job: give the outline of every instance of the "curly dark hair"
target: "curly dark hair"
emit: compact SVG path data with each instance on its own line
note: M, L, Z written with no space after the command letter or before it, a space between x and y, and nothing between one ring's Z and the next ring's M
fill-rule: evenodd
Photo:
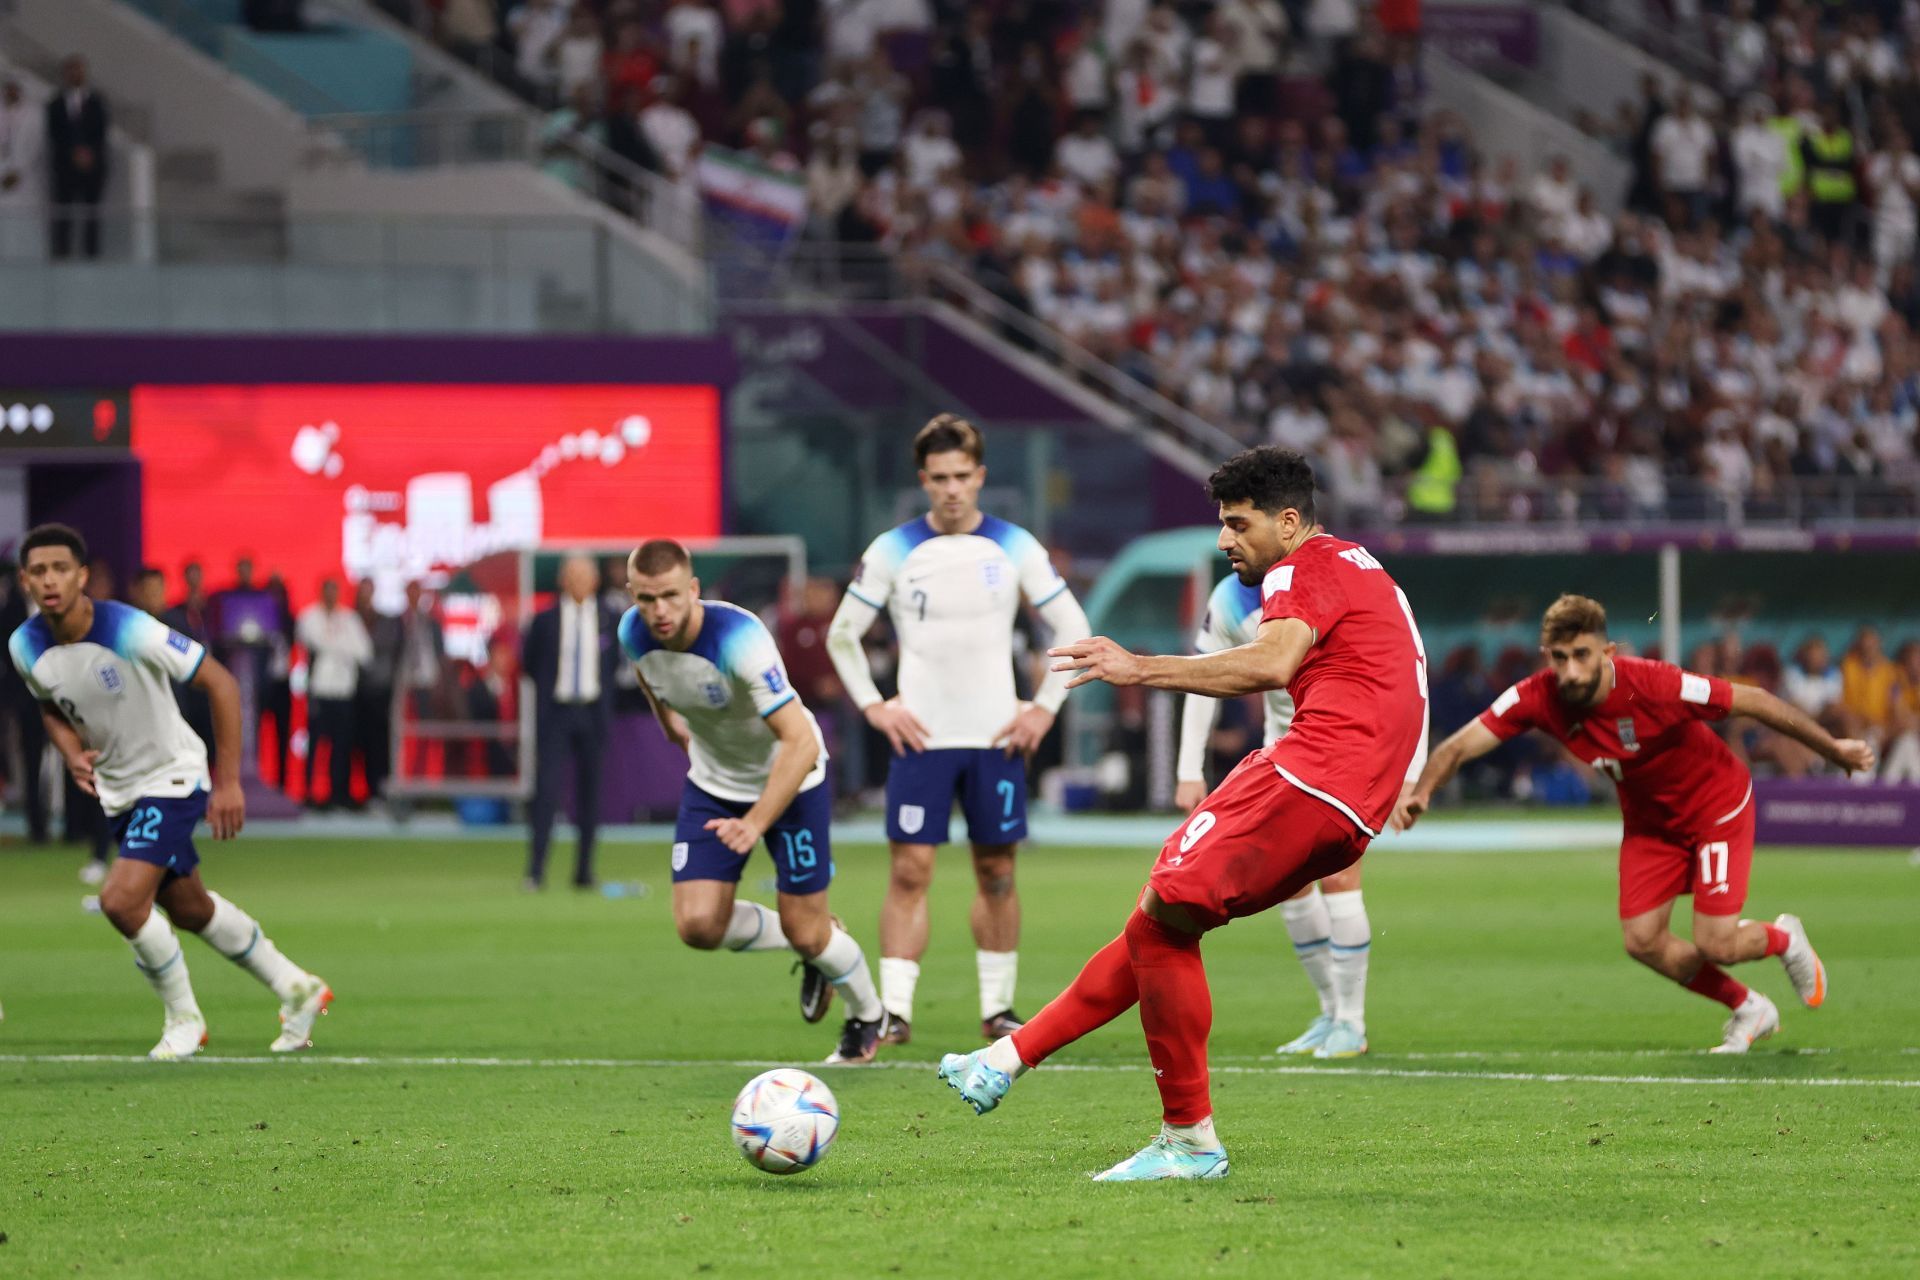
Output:
M89 551L84 537L72 527L61 523L45 523L30 530L20 542L17 552L17 561L20 568L25 569L30 552L47 547L60 547L69 550L78 564L83 566L89 564Z
M1314 493L1315 479L1311 464L1297 451L1275 446L1261 446L1242 451L1227 460L1209 477L1208 490L1211 499L1218 504L1249 502L1271 516L1289 508L1296 510L1304 522L1311 524L1315 521Z

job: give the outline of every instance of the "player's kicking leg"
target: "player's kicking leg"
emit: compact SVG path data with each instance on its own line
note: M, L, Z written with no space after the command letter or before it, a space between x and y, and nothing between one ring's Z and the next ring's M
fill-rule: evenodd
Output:
M1071 986L1018 1031L981 1051L944 1057L938 1073L979 1114L996 1108L1016 1078L1060 1049L1138 1004L1163 1106L1162 1131L1148 1147L1098 1176L1103 1181L1216 1178L1228 1173L1227 1156L1214 1131L1206 1060L1212 1005L1199 949L1202 932L1237 916L1255 914L1354 862L1365 848L1365 839L1333 811L1290 786L1276 782L1265 764L1252 758L1222 783L1185 827L1168 839L1135 912L1121 935L1092 957Z

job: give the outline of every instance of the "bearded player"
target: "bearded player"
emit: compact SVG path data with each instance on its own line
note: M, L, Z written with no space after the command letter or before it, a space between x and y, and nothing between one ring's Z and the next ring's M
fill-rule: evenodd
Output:
M747 952L793 950L802 960L801 1011L810 1024L824 1017L833 990L841 991L850 1012L828 1063L863 1064L874 1058L883 1011L862 949L829 913L827 896L834 869L831 851L831 790L826 784L827 757L818 723L793 689L771 634L753 613L721 600L703 599L688 550L675 540L658 539L642 544L628 558L628 586L634 603L618 624L619 642L666 737L690 758L671 853L674 923L683 942L696 949ZM777 911L735 895L747 859L763 840L776 865Z
M1393 821L1396 829L1408 829L1431 805L1432 796L1463 764L1536 727L1616 782L1625 824L1619 863L1619 912L1626 952L1656 972L1732 1010L1715 1053L1741 1053L1779 1029L1779 1013L1771 1001L1730 976L1720 966L1779 956L1804 1006L1817 1009L1826 998L1826 974L1797 916L1782 913L1772 924L1738 918L1747 895L1755 828L1751 775L1704 720L1746 715L1798 741L1846 771L1871 771L1875 754L1865 742L1834 739L1810 717L1764 690L1682 670L1668 663L1617 655L1601 604L1585 597L1563 594L1544 614L1540 640L1549 666L1506 690L1488 709L1437 747ZM1684 893L1693 896L1692 942L1675 936L1668 927L1676 898Z
M1162 1131L1146 1148L1096 1177L1109 1182L1225 1177L1230 1164L1213 1125L1207 1057L1212 1010L1199 942L1206 931L1273 906L1355 862L1389 819L1426 730L1425 654L1406 597L1366 549L1319 532L1314 521L1313 470L1295 451L1265 446L1235 455L1213 474L1208 485L1223 527L1218 544L1242 582L1259 584L1264 601L1258 633L1250 643L1194 657L1138 656L1103 637L1054 648L1055 670L1074 673L1070 686L1098 680L1228 698L1286 687L1297 705L1291 728L1275 745L1249 755L1167 840L1123 932L1090 960L1070 987L1024 1026L981 1051L943 1057L938 1074L982 1115L997 1106L1017 1077L1137 1004L1163 1104Z
M244 825L245 803L239 776L241 713L239 688L231 674L198 643L131 606L88 598L88 552L81 534L63 524L33 528L20 543L21 581L39 611L9 637L10 659L40 704L49 739L58 748L76 785L99 800L120 848L99 892L102 915L128 940L140 970L164 1005L163 1035L147 1055L155 1061L178 1061L195 1055L208 1040L207 1023L195 996L175 926L192 933L268 987L280 1001L280 1033L269 1046L277 1054L308 1049L312 1029L334 998L326 982L287 959L252 917L203 883L193 833L204 816L216 841L234 838ZM205 692L212 708L216 755L210 774L206 746L182 717L173 692L176 681Z

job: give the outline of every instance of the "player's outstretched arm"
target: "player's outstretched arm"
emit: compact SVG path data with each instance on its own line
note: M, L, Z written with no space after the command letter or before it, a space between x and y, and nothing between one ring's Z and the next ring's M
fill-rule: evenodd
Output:
M742 818L713 819L705 824L729 849L744 856L750 854L769 826L787 811L819 759L820 745L799 698L790 699L766 716L766 723L778 742L767 783L759 799Z
M1296 617L1264 622L1253 642L1213 653L1186 657L1134 655L1107 637L1094 637L1078 644L1055 647L1048 652L1055 660L1052 671L1074 673L1065 686L1070 689L1098 679L1117 686L1137 685L1220 698L1267 692L1287 687L1315 639L1311 626Z
M93 766L101 752L87 749L78 732L53 703L42 701L39 705L48 737L59 752L76 785L89 796L97 796L94 778Z
M245 803L240 781L240 765L242 749L241 702L237 681L223 665L209 655L201 663L191 683L207 694L211 708L214 734L213 792L208 809L208 820L215 839L228 839L240 833L245 821Z
M1451 735L1430 754L1418 778L1403 795L1390 818L1390 826L1397 831L1409 830L1430 807L1433 793L1453 776L1463 764L1486 754L1500 745L1502 740L1476 718Z
M1730 715L1750 717L1802 743L1830 762L1849 772L1871 773L1875 767L1875 753L1871 745L1859 740L1833 738L1824 728L1798 708L1761 688L1745 685L1733 685Z

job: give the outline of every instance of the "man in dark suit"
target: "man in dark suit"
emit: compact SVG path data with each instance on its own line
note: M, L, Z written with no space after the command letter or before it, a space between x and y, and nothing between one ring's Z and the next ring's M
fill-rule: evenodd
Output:
M52 176L52 254L57 260L70 256L73 224L80 223L83 255L97 259L100 247L98 207L104 196L107 177L108 114L103 97L89 86L85 60L76 54L65 61L63 86L47 105L46 141Z
M558 807L563 770L567 761L572 762L579 833L573 884L578 888L593 887L592 853L599 819L600 773L610 718L611 695L619 659L617 636L618 617L596 594L598 575L591 558L576 556L565 561L559 575L560 595L556 605L537 614L529 625L523 648L525 673L534 681L537 754L535 788L531 817L531 847L525 887L530 890L542 887L551 832Z

